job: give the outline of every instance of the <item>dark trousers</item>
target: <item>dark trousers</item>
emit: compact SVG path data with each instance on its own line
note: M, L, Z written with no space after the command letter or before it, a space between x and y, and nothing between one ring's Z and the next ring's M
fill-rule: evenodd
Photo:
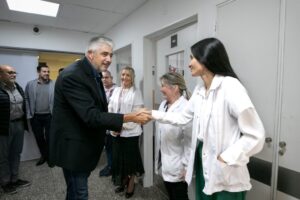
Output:
M19 167L20 163L20 157L22 150L23 146L24 132L24 125L22 120L17 120L19 121L10 122L10 129L9 134L8 136L0 135L0 185L4 185L10 182L16 182L18 178Z
M37 144L41 154L41 156L48 160L48 147L49 135L51 120L52 117L51 114L35 114L33 118L30 120L33 132L35 136Z
M107 134L105 140L105 149L107 160L107 167L111 168L112 166L112 136L109 134Z
M188 200L188 186L186 182L185 181L177 182L170 182L164 181L165 186L167 190L169 197L170 200Z
M66 200L88 200L88 177L90 176L90 172L76 172L69 170L63 168L63 172L67 187L66 198Z

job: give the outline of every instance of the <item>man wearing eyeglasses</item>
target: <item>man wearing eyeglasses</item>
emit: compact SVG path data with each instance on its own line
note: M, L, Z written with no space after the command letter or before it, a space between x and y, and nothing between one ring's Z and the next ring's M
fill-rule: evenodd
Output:
M16 188L29 186L30 182L18 178L19 167L20 163L20 156L23 148L24 130L28 130L26 119L25 101L24 92L22 88L16 83L16 72L14 68L10 66L6 65L0 65L0 134L0 183L4 193L9 194L13 194L17 192Z
M99 172L99 176L102 177L102 176L106 176L106 177L111 175L112 163L112 137L109 130L107 132L106 130L105 143L105 149L107 161L107 165ZM113 83L113 78L109 70L102 72L102 81L104 88L104 89L106 96L107 101L108 103L111 96L117 84Z
M25 89L25 93L27 106L27 117L30 121L31 127L36 139L37 144L41 154L41 156L36 165L37 166L44 164L48 159L48 145L50 126L51 121L52 117L52 111L54 99L54 83L49 76L50 72L49 67L45 64L37 66L38 79L33 80L28 82Z

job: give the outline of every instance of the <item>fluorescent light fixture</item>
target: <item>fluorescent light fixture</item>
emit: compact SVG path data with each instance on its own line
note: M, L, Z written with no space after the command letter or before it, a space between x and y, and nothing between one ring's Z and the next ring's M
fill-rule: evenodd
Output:
M59 8L59 4L56 3L39 0L6 0L9 8L10 10L23 12L42 15L53 17L56 17Z

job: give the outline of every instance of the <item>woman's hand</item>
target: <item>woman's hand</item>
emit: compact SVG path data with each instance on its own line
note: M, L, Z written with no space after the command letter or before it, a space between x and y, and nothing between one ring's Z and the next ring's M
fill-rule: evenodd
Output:
M183 170L180 175L180 176L184 181L186 174L186 169L183 169Z
M220 155L216 158L219 160L219 161L226 164L226 163L222 158Z
M111 133L113 136L117 136L120 135L120 132L116 132L112 131Z
M140 115L145 114L143 115L148 115L152 120L151 112L152 111L146 108L141 108L137 110L137 114Z

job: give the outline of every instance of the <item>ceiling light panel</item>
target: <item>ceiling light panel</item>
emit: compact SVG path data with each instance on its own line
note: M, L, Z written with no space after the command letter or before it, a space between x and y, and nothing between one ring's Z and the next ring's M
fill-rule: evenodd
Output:
M33 14L46 15L44 16L56 17L58 12L59 6L59 4L51 2L44 1L38 0L6 0L8 5L9 9L15 11L24 12Z

